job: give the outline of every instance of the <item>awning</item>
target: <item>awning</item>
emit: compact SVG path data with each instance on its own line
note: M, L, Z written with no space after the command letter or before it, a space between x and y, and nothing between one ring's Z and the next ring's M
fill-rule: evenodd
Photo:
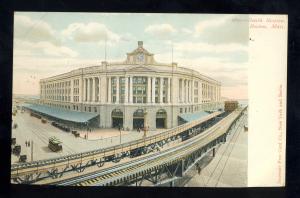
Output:
M189 122L199 119L203 117L205 117L210 114L211 113L209 113L205 111L201 111L196 113L192 113L182 114L178 116L184 120L184 121Z
M93 118L97 116L99 114L87 112L80 112L68 110L60 108L45 106L46 105L32 104L23 104L22 106L29 109L46 115L59 119L63 120L68 121L79 123L83 123L88 121Z

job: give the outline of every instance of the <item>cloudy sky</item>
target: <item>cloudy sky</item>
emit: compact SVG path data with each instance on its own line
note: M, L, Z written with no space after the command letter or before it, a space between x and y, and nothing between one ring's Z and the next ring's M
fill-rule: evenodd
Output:
M28 94L37 95L39 91L38 83L39 79L67 72L73 69L99 64L104 60L105 38L107 38L107 61L124 61L127 53L136 48L138 39L144 41L144 46L149 52L154 53L156 61L170 63L172 60L172 44L173 46L173 61L182 66L194 69L205 75L211 76L222 83L222 96L228 98L247 99L248 39L248 23L233 19L240 18L247 19L247 15L215 15L193 14L164 14L94 13L50 13L16 12L14 20L14 35L13 94Z

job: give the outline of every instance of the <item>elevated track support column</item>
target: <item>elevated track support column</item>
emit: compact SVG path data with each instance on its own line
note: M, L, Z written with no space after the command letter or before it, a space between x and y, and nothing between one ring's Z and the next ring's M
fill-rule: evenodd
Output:
M182 161L181 159L179 163L181 164L179 164L180 166L178 169L176 176L183 177L184 173L184 171L185 159L182 159Z
M175 181L173 180L171 181L170 182L170 187L174 187L175 185Z

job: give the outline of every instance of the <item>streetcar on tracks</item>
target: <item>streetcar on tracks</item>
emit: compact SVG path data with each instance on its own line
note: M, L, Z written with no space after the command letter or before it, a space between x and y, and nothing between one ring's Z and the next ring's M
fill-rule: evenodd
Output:
M50 137L49 140L48 148L52 151L55 152L62 151L62 146L61 142L62 143L57 137L53 136L54 137Z

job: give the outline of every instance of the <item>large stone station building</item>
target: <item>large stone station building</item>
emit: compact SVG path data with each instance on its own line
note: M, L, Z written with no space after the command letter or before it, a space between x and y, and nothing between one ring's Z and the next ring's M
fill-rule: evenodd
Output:
M138 47L127 55L126 61L120 62L108 62L104 61L99 65L77 69L66 73L40 80L40 100L38 105L35 110L44 109L42 113L47 114L50 110L53 112L62 110L65 115L59 115L60 119L68 121L68 113L76 115L85 117L88 112L87 120L81 119L81 122L87 124L92 117L97 117L95 126L95 118L93 121L94 127L107 128L122 126L126 129L129 130L145 126L151 130L158 128L171 128L176 126L183 121L190 121L189 119L198 115L203 115L203 111L209 111L218 109L222 107L220 92L221 88L221 83L194 70L178 66L177 63L159 63L154 59L154 55L145 49L142 41L138 41ZM57 113L53 113L51 116L55 117Z

